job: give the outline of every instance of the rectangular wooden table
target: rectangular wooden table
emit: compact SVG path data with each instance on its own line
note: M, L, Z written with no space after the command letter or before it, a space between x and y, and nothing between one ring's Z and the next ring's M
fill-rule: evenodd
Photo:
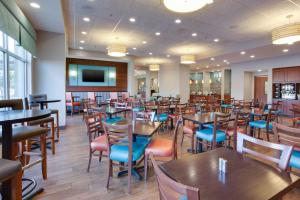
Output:
M281 172L270 166L250 158L235 151L223 148L219 148L203 153L190 156L186 158L171 161L160 165L161 169L170 177L180 183L191 186L196 187L200 189L200 195L201 199L210 200L225 200L229 199L246 200L256 200L279 199L284 195L294 188L300 186L300 177L286 172ZM218 163L218 159L221 157L227 160L227 173L223 173L219 172Z

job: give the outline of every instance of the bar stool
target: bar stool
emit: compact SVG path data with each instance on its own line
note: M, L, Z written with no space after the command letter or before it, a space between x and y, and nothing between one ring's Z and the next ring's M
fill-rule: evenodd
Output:
M21 169L22 167L20 162L3 159L0 159L0 182L3 182L11 179L16 190L14 191L16 196L21 196L21 191L20 189L22 186L22 171ZM19 187L19 189L16 188ZM18 192L19 190L20 192Z

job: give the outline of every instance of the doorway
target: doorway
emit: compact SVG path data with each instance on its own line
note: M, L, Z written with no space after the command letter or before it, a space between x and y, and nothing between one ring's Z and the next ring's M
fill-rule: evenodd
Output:
M267 103L267 93L268 77L266 76L255 76L254 79L254 97L256 100L257 98L259 102Z

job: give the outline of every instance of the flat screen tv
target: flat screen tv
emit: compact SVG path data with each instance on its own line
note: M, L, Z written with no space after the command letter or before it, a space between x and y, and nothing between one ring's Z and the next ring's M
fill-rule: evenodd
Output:
M82 81L85 82L105 82L105 77L104 79L105 71L103 70L82 70Z

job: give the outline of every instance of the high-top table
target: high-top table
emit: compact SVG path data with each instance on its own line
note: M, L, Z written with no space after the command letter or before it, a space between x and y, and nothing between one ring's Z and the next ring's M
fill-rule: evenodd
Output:
M244 200L254 200L279 199L294 188L300 186L300 177L287 172L281 172L275 168L241 154L235 151L223 148L219 148L200 154L193 155L185 158L171 161L160 165L160 167L169 177L182 184L198 188L200 189L200 198L207 200L225 200L229 199ZM227 173L219 172L218 161L220 157L221 157L227 160Z
M51 116L51 112L47 110L9 110L11 111L6 111L0 112L0 124L2 127L2 158L10 160L14 160L13 155L13 149L12 130L13 124L22 123L34 120L42 119L43 118ZM2 183L3 199L12 199L13 195L12 193L17 189L17 190L23 188L14 188L14 185L12 185L11 181L6 181ZM20 197L16 199L21 199L21 197Z
M50 103L54 103L62 101L58 99L39 99L41 100L36 100L30 103L36 103L40 104L40 109L43 110L46 104Z

